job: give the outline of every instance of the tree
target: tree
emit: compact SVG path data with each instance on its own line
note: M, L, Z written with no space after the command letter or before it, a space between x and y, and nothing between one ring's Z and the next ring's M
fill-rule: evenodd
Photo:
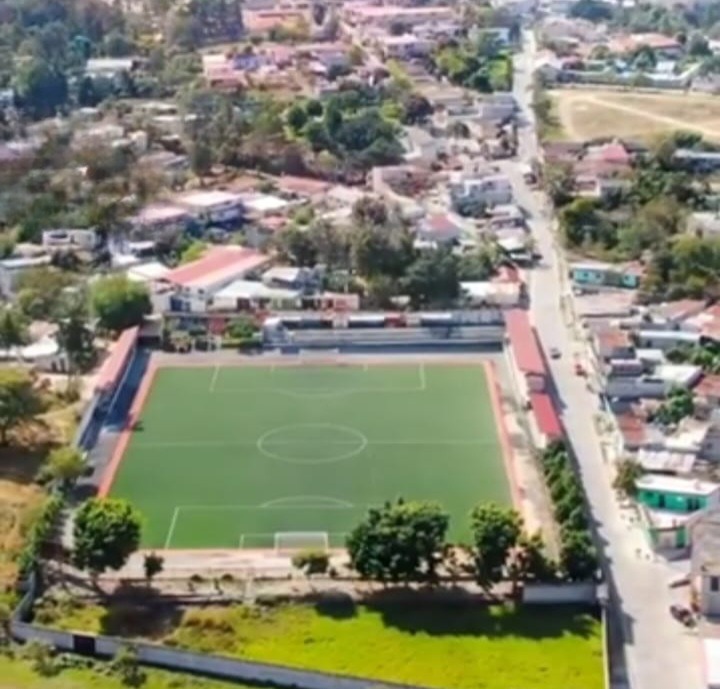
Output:
M295 133L299 133L308 121L308 114L301 104L296 104L291 106L287 113L287 123Z
M68 375L72 376L90 370L96 359L96 352L94 342L94 336L88 324L87 301L86 294L82 294L66 301L62 314L57 321L58 330L56 336L57 342L67 359L68 365Z
M616 465L617 472L613 482L613 488L627 497L631 498L635 496L637 492L637 487L636 482L642 476L643 472L641 465L637 462L631 459L623 459Z
M517 545L522 529L522 519L515 510L501 507L493 503L479 505L472 510L470 514L472 537L472 551L475 567L475 573L477 581L486 591L490 591L493 585L502 580L505 566L511 551Z
M309 117L321 117L323 113L323 105L319 100L315 99L310 99L306 104L305 111Z
M329 558L327 553L323 551L311 550L305 550L299 552L293 556L292 563L294 567L302 571L308 578L314 574L325 574L329 566Z
M667 426L679 423L684 418L691 416L694 412L694 399L691 391L684 388L675 388L669 392L667 399L653 412L653 420L663 425Z
M362 578L384 582L434 581L444 547L449 518L438 504L431 502L408 502L398 499L395 503L388 502L380 508L372 508L363 521L350 532L346 543L351 565Z
M144 555L143 562L143 567L146 581L149 587L153 579L153 578L162 572L164 567L164 558L154 552L151 552Z
M561 546L560 559L560 566L566 577L572 581L586 581L592 579L596 574L598 567L597 554L588 534L581 532L571 532L564 535Z
M118 648L118 649L110 664L110 670L119 677L122 684L132 687L140 687L145 681L145 674L140 666L137 651L132 645L124 644Z
M446 305L453 302L459 295L458 260L449 247L421 252L419 256L408 268L405 276L401 281L401 290L408 295L414 308L427 307L434 304L441 305Z
M600 211L598 203L592 199L579 197L560 210L559 223L568 247L580 247L588 244L593 245L599 244L607 248L611 247L616 236L613 227Z
M43 60L37 59L32 59L22 64L14 80L13 84L16 100L19 107L29 113L31 117L38 119L55 115L57 109L66 104L69 94L67 77L60 69Z
M367 278L374 278L378 276L383 276L389 279L399 279L403 276L416 257L412 237L404 228L395 226L384 226L366 225L355 230L351 236L351 259L354 270L361 276Z
M78 449L73 447L62 447L56 449L51 452L42 467L38 477L41 482L55 481L60 484L62 491L66 492L70 490L84 473L87 467L84 458Z
M687 53L694 57L707 57L713 54L706 37L701 32L695 32L689 37L686 47Z
M544 185L547 192L556 207L562 206L570 201L574 193L575 177L572 166L567 163L553 165L547 165L544 169Z
M124 276L119 275L101 278L92 285L91 298L92 306L102 328L116 333L142 323L144 316L150 313L152 309L149 292L144 285L129 280Z
M252 318L248 316L240 316L231 321L227 329L227 335L232 338L244 342L252 341L255 337L258 331L256 324Z
M208 243L198 240L196 240L189 244L182 252L179 260L180 264L188 263L199 259L208 251Z
M75 282L75 277L69 273L50 267L44 267L30 270L21 274L16 285L18 306L24 315L31 319L51 320L56 317L64 296L64 290Z
M29 338L26 320L20 311L12 307L5 307L0 312L0 349L9 352L26 344Z
M108 569L117 570L123 567L131 554L136 551L140 543L142 523L140 513L125 500L110 498L93 498L84 503L77 511L73 527L74 549L72 556L74 567L88 571L94 579Z
M288 226L276 234L273 242L281 258L299 267L312 267L316 265L317 261L317 250L313 241L312 237L307 230L294 226Z
M613 17L614 11L612 6L600 0L579 0L571 5L569 11L569 16L573 18L582 19L595 23L601 23L609 21Z
M8 441L8 433L14 428L36 416L42 409L42 403L39 393L36 389L32 378L26 371L16 368L0 368L0 445L6 445Z
M518 543L518 551L516 555L516 567L518 576L522 581L548 582L553 581L557 575L557 566L546 554L544 541L540 532L530 535L522 534Z

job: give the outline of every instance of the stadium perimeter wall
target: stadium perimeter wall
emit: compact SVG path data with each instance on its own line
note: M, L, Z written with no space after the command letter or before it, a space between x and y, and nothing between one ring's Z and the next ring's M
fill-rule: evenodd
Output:
M24 621L30 618L36 594L36 577L31 577L29 589L15 612L9 627L13 638L19 641L38 641L46 643L58 650L109 659L116 655L120 649L129 645L135 649L141 663L170 670L244 682L250 684L280 687L284 689L400 689L424 689L420 686L371 680L329 673L290 668L279 665L247 661L191 651L169 648L143 642L132 642L119 638L50 629ZM528 603L552 604L567 603L582 603L592 605L597 604L597 587L593 584L570 584L566 585L530 585L525 588L530 592Z

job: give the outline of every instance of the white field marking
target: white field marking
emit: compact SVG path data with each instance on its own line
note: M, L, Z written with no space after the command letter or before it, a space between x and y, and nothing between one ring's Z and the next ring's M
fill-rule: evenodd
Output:
M425 364L420 362L419 367L420 387L420 391L424 391L427 389L426 380Z
M244 548L244 544L245 534L243 533L240 534L239 545L239 549L243 549Z
M485 439L470 439L466 440L454 439L445 440L425 439L390 439L386 440L368 440L367 446L406 446L427 445L432 446L495 445L494 441ZM235 440L233 441L203 441L195 442L191 441L185 442L180 441L136 443L133 448L180 448L227 447L253 445L257 445L257 441L245 440ZM269 445L288 445L315 444L344 446L349 445L357 445L357 441L328 441L320 439L311 440L304 439L270 441Z
M279 498L268 501L259 506L263 509L278 509L299 508L304 509L310 507L314 509L354 509L355 505L348 501L326 496L299 495L295 496ZM316 505L310 503L321 503Z
M220 370L221 367L220 364L215 364L213 375L211 380L209 392L214 393L216 385Z
M174 510L170 525L165 542L164 548L169 549L170 545L176 526L179 517L180 511L183 508L176 506Z

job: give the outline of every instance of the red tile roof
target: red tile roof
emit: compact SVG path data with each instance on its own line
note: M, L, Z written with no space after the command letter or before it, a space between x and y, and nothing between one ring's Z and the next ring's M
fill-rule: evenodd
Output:
M714 374L708 374L710 375L705 375L694 389L695 394L702 397L707 397L720 398L720 375Z
M546 375L546 368L544 358L534 329L530 323L527 312L520 309L512 309L505 314L506 329L514 355L516 363L522 373L542 376Z
M324 193L330 189L332 185L324 181L307 177L286 175L280 177L275 180L278 189L286 193L309 196Z
M563 435L562 425L553 401L548 393L532 392L529 394L530 402L537 425L541 433L549 439L560 439Z
M238 279L268 262L269 258L263 253L243 247L223 246L211 249L200 259L179 267L171 271L163 279L178 286L201 288L215 284L224 280Z
M139 329L137 326L123 331L119 338L114 344L110 353L103 363L98 374L95 386L96 392L108 392L114 389L122 376L133 348L137 340Z
M616 415L616 421L625 444L630 448L642 446L647 438L646 425L644 420L630 411L625 413Z

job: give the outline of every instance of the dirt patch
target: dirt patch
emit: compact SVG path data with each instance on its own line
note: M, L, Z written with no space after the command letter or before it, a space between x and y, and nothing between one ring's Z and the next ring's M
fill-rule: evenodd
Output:
M558 117L567 137L576 140L584 140L606 137L616 137L649 141L662 134L682 129L696 132L712 140L720 141L720 99L709 95L671 92L661 94L624 91L620 90L566 89L549 92L557 107Z

